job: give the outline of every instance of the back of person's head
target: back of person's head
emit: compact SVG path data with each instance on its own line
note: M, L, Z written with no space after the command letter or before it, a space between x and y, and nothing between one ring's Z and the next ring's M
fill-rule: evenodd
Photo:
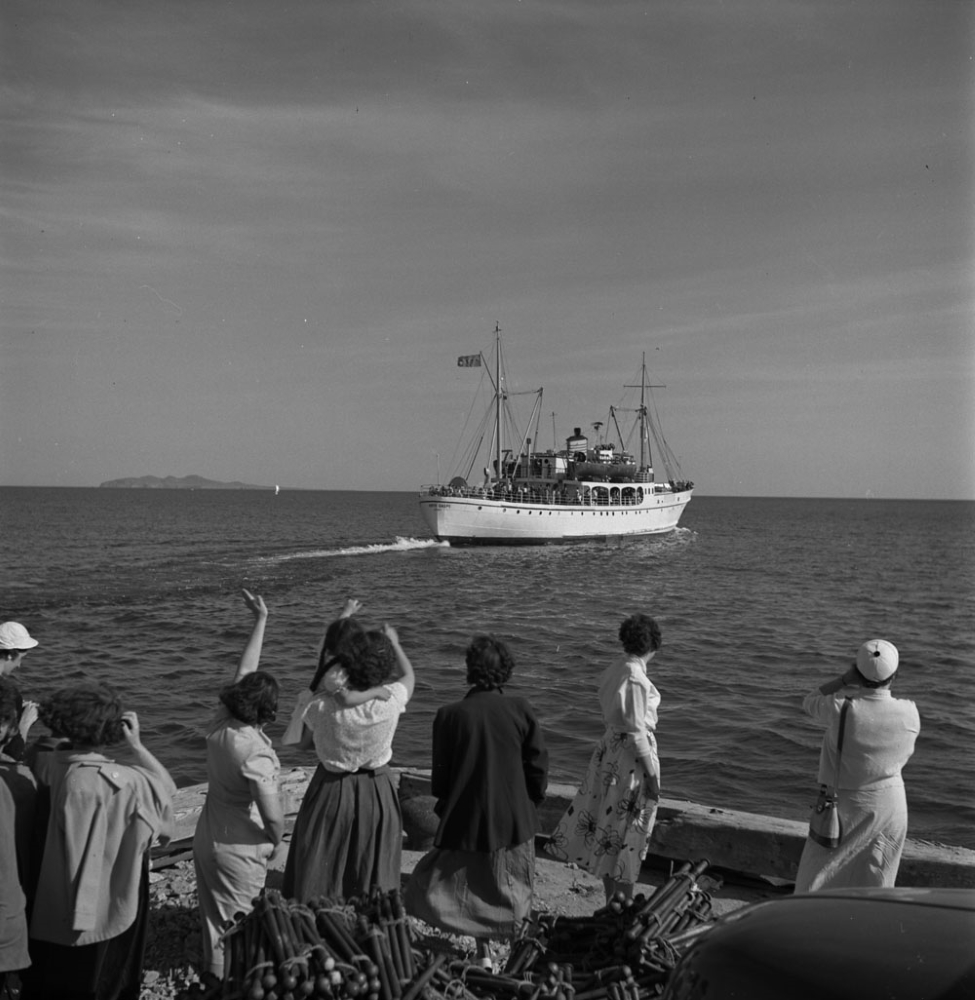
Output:
M50 728L54 735L65 738L75 745L95 747L116 745L124 741L123 710L121 701L115 689L106 683L88 682L60 689L42 702L39 708L39 720Z
M619 628L618 637L625 651L630 654L640 656L659 649L662 643L662 635L659 626L655 620L648 615L637 613L630 616L623 621Z
M323 651L330 656L335 656L340 652L343 645L351 636L363 634L365 630L359 621L350 616L333 621L326 630L323 647Z
M357 621L350 616L335 620L327 627L315 674L308 688L316 692L326 672L333 666L342 663L342 654L354 637L364 634L364 627Z
M257 726L276 720L279 689L278 681L269 672L258 670L247 674L237 682L226 686L220 693L219 697L233 717L247 725Z
M489 635L478 635L473 637L466 650L465 659L467 670L467 683L480 689L489 690L502 687L510 678L514 668L514 659L505 643Z
M350 636L337 658L348 674L348 685L351 689L361 691L383 684L392 674L396 660L395 651L388 637L382 631L369 631Z
M856 660L854 664L862 686L874 689L890 686L897 672L899 665L899 653L895 645L884 639L870 639L858 649Z
M7 677L0 677L0 748L15 734L20 716L23 709L23 699L20 691L16 684Z

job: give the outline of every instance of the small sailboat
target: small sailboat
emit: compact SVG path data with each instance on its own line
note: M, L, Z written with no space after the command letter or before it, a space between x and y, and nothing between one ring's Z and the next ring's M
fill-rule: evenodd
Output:
M280 487L279 485L275 485L275 495L278 495L280 492Z
M531 437L518 433L510 408L498 325L490 410L464 454L466 465L448 483L422 486L419 501L424 520L436 538L454 545L544 544L657 534L673 531L692 496L693 483L685 479L648 407L650 386L644 353L641 369L640 393L634 428L639 433L637 450L629 452L618 419L621 410L610 406L609 421L592 424L597 440L593 442L576 426L562 449L536 450ZM470 477L486 440L489 455L482 481L471 484ZM656 479L651 454L651 438L668 476L663 482ZM458 366L488 368L483 354L459 357ZM528 427L534 422L536 443L542 393L539 389ZM617 442L599 433L603 427L616 434Z

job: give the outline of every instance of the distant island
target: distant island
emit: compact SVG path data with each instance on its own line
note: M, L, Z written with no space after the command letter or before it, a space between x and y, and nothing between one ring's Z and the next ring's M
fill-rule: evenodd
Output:
M153 476L123 478L102 482L99 488L146 489L174 489L187 490L206 489L271 490L275 487L248 484L237 481L231 482L222 482L210 480L196 475L190 475L183 477L166 476L162 478Z

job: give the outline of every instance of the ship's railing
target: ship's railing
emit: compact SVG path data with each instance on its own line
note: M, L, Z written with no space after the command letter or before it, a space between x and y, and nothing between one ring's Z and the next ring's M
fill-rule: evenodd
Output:
M646 497L672 494L679 491L678 487L689 489L691 484L669 484L655 483L590 487L573 484L557 488L536 488L520 486L473 487L467 486L433 485L421 487L423 494L430 496L501 501L543 506L625 507L642 505Z

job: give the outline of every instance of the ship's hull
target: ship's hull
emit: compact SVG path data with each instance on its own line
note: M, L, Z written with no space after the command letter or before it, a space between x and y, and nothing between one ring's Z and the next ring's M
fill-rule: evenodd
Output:
M420 494L420 508L427 525L436 538L454 545L524 545L553 544L659 534L674 530L692 494L690 489L681 492L654 494L646 497L641 504L623 505L548 504L539 502L434 494Z

